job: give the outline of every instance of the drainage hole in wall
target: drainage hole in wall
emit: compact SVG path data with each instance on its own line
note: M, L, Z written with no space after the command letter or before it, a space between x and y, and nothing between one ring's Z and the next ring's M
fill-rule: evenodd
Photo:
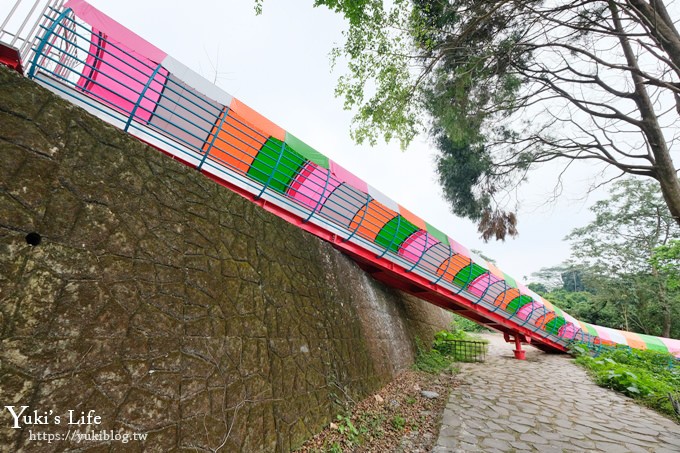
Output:
M32 232L28 234L25 236L26 243L32 246L36 246L40 244L41 240L41 235L36 232Z

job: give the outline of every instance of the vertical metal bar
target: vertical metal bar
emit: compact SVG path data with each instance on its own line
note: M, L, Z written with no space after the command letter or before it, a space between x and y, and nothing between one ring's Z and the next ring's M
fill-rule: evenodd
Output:
M48 40L54 33L57 27L60 23L72 10L70 8L66 8L60 15L55 18L53 22L47 30L43 38L41 38L35 53L28 75L29 78L34 78L35 70L37 66L39 57L41 56L45 46Z
M26 40L20 51L21 57L23 61L31 61L33 58L36 51L34 47L34 42L38 37L38 32L35 31L39 26L45 29L49 28L47 24L58 16L60 10L63 6L63 1L58 1L53 9L49 4L43 9L42 16L42 20L37 20L30 34L34 38Z
M489 283L482 294L480 296L477 303L481 302L486 296L492 286L502 281L504 282L504 280L499 280L493 283L491 283L491 274L489 271L489 277L488 279Z
M326 169L327 171L325 184L323 188L322 192L314 208L310 213L308 217L303 221L303 223L307 223L313 216L314 215L321 204L321 201L325 195L331 175L331 171L328 169Z
M468 278L465 284L461 286L461 291L467 288L470 284L472 280L472 277L474 269L475 264L471 257L470 259L469 270ZM475 304L479 302L473 302Z
M394 242L399 231L401 221L401 217L398 213L397 216L397 226L394 233L391 241L387 248L383 251L383 253L378 256L377 257L377 258L381 258L387 253L394 243Z
M33 26L27 34L27 39L24 40L24 43L20 49L20 53L24 59L24 56L28 57L32 44L32 42L36 34L36 30L41 22L40 17L47 18L51 15L57 14L59 9L63 8L63 0L53 0L47 2L40 13ZM48 12L50 9L54 10Z
M453 257L453 252L451 248L450 244L448 245L449 249L449 254L448 263L445 270L444 271L433 283L435 285L445 276L449 269L451 264L451 261Z
M372 200L371 196L367 193L367 199L365 203L362 208L363 211L362 216L356 227L352 233L351 232L350 236L343 240L343 242L347 242L353 238L360 228L366 216L371 199Z
M223 114L218 127L215 130L215 132L212 138L208 148L205 152L197 168L200 171L210 152L213 148L218 135L221 130L230 110L228 106L225 106Z
M21 33L25 27L27 25L28 21L35 11L35 10L40 2L39 0L36 0L33 5L29 12L26 16L24 20L19 28L15 34L13 39L9 44L14 47L14 45L19 38L19 37Z
M425 231L425 242L424 246L423 251L418 259L415 263L411 268L406 271L408 272L412 272L419 264L423 258L428 249L427 244L428 246L429 234L424 230L419 230L421 231Z
M501 306L505 300L507 296L507 291L513 287L508 287L506 280L502 280L504 287L503 291L498 295L494 301L494 309L490 312L494 313L499 310ZM495 305L495 300L497 300L501 293L502 295L503 293L503 300L497 305Z
M159 71L163 67L159 63L156 68L151 75L140 94L140 95L135 105L132 110L125 126L123 130L127 132L134 118L135 114L141 103L150 85L154 80Z
M283 156L286 144L283 140L280 151L277 161L272 169L267 181L262 188L260 192L255 198L255 200L259 200L269 186L272 179L274 175L277 170Z
M22 2L24 0L17 0L0 27L0 32L4 30L7 25L9 21L16 11L18 7ZM36 4L38 0L36 0Z

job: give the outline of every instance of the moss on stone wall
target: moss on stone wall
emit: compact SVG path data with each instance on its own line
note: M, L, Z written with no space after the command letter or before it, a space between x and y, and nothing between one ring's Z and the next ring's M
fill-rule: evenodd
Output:
M67 412L95 410L103 422L96 429L149 433L146 441L135 444L150 451L199 448L249 452L290 450L328 423L343 401L359 399L380 387L413 361L413 336L425 336L449 323L450 317L439 309L391 290L369 278L353 262L327 244L263 210L190 169L104 123L19 76L0 67L0 399L2 403L65 416ZM0 416L0 443L14 450L51 451L74 447L68 440L50 444L29 439L29 428L11 429L12 418L5 409ZM69 427L63 422L32 430L64 435ZM26 234L40 233L42 240L38 246L27 245Z

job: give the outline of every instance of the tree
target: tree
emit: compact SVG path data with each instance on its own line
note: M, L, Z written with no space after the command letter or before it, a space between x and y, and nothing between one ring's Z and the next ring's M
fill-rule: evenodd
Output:
M586 288L583 282L583 276L588 274L591 270L587 267L579 263L570 260L559 265L550 267L544 268L532 274L532 277L539 282L535 284L545 287L547 293L558 289L562 289L568 292L576 292L589 290L591 288Z
M671 153L680 116L680 34L662 0L410 0L367 0L314 0L314 6L325 6L345 16L349 24L344 45L334 51L335 62L341 57L347 60L348 73L340 77L336 93L345 98L345 107L356 111L353 129L354 140L374 143L381 134L387 141L397 139L405 147L421 130L428 130L440 152L436 171L454 213L477 221L484 240L518 234L511 193L533 166L563 158L566 166L577 160L602 162L622 174L631 174L655 179L674 220L680 226L680 183Z
M680 240L675 239L654 249L650 262L650 265L655 268L661 273L667 276L669 289L680 289Z
M642 300L634 295L633 291L638 285L632 285L621 276L617 275L611 276L603 275L597 267L592 267L587 264L577 264L572 261L556 266L542 269L531 275L544 283L532 283L527 286L533 290L538 287L543 287L547 290L539 293L555 305L565 310L578 319L590 323L628 330L637 330L646 333L653 333L648 329L649 319L659 319L649 315L639 316L638 312L646 312L646 307L644 303L648 298Z
M537 283L533 282L526 285L529 289L542 296L548 293L549 291L547 287L542 283Z
M656 185L638 180L629 179L615 182L610 191L610 198L596 203L591 209L595 214L595 220L585 227L575 229L567 238L572 242L572 254L584 266L590 267L590 271L582 277L586 287L591 288L595 296L594 300L602 305L614 306L622 316L624 328L634 324L645 332L653 332L656 325L661 325L660 336L671 336L673 314L680 309L680 287L673 286L678 274L677 260L674 256L676 244L680 238L680 229L669 212Z

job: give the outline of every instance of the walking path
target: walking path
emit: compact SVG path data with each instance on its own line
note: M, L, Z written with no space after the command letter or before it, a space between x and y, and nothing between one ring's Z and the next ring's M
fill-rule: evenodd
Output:
M520 361L513 359L512 346L504 343L502 336L493 334L484 336L491 341L486 364L462 364L461 378L464 383L453 390L443 415L442 426L434 453L453 452L542 452L603 452L620 453L635 452L680 453L680 426L671 420L635 403L629 398L609 390L598 387L587 375L584 369L573 363L569 356L547 354L527 346L527 360Z

